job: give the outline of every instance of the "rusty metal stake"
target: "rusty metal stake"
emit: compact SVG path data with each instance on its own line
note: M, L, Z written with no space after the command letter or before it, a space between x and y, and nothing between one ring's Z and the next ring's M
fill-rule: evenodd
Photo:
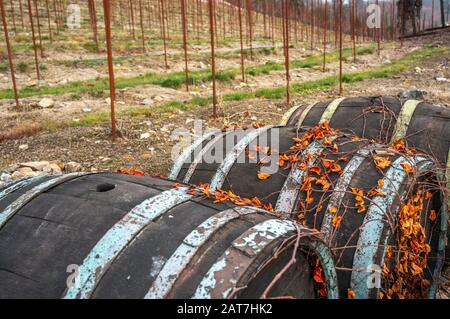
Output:
M166 32L166 28L165 9L164 0L160 0L161 16L161 22L162 34L164 50L164 56L165 68L167 69L169 68L168 64L167 51L167 45Z
M38 58L36 42L34 30L33 17L32 11L31 0L27 0L28 6L29 17L32 34L32 39L34 52L35 58L35 66L37 75L38 85L39 87L39 80L41 79L40 74Z
M250 55L252 62L254 58L253 47L253 30L252 11L252 2L251 0L247 0L247 5L248 23L249 28L248 30L249 36L250 54Z
M208 0L209 15L210 29L211 51L212 76L213 88L213 117L217 119L217 105L216 84L216 75L215 54L215 50L214 46L215 44L214 23L213 0Z
M324 24L323 28L324 32L323 37L323 70L321 71L325 72L326 70L326 51L327 37L328 19L327 13L328 7L327 9L328 3L328 2L329 1L325 0L324 9Z
M187 38L187 24L186 9L186 5L185 0L180 0L181 2L181 18L182 22L183 40L184 57L185 61L185 79L186 91L189 92L189 78L188 59Z
M47 19L48 23L48 27L50 42L53 43L53 39L51 25L50 11L49 8L48 0L45 0L46 7Z
M243 42L243 32L242 13L242 0L238 0L238 13L239 27L240 41L240 45L241 51L240 49L241 64L241 68L242 82L245 82L245 68Z
M10 0L11 14L12 15L13 27L14 32L17 32L16 26L15 15L14 5L12 0Z
M289 21L288 4L288 0L283 0L282 5L283 15L282 13L283 25L283 35L284 45L285 61L286 83L286 91L287 105L290 105L290 69L289 46Z
M343 80L342 76L343 58L343 36L342 38L343 33L342 26L343 26L342 21L342 9L343 3L342 5L342 0L339 0L339 95L343 95L343 85L342 80Z
M106 41L107 52L108 60L109 84L110 91L111 115L112 140L114 142L116 139L116 130L115 107L115 86L114 75L113 62L112 51L111 34L110 11L110 0L103 0L104 14L105 25Z
M34 0L35 9L36 13L36 20L37 24L38 34L40 49L41 58L43 58L43 49L41 33L40 26L39 12L38 5L38 0Z
M133 5L133 1L131 0L129 2L130 7L131 19L131 28L133 39L134 40L136 40L135 29L134 11Z
M142 0L139 0L139 4L140 18L141 34L142 40L142 48L144 54L145 52L145 39L144 28L143 17L143 13Z
M12 52L9 40L9 37L7 25L6 15L4 7L3 0L0 0L0 7L4 32L6 45L7 47L8 57L10 69L11 78L13 86L13 90L15 99L16 107L17 111L21 110L20 109L19 101L16 83L15 76L14 67L12 57Z
M25 28L23 13L23 11L22 0L19 0L19 7L21 20L22 30L22 32Z

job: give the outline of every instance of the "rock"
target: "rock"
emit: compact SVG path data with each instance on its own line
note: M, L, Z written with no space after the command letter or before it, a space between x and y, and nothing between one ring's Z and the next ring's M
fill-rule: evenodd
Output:
M39 173L34 171L29 167L22 167L12 173L11 177L13 178L11 179L19 179L24 177L35 176L39 175Z
M390 64L393 62L389 59L386 59L382 61L381 64Z
M150 133L146 132L147 133L143 133L140 135L140 139L146 139L150 138Z
M28 162L20 163L20 166L23 167L28 167L32 169L34 171L41 171L47 166L51 163L47 161L41 161L39 162Z
M65 168L65 164L62 161L58 160L53 160L55 161L51 161L50 164L56 164L61 170L62 172Z
M50 164L45 167L44 166L43 172L51 174L58 174L62 173L62 171L60 167L56 164L54 163L50 163Z
M429 93L425 90L417 89L410 89L412 90L408 90L400 92L399 96L403 98L416 99L422 99Z
M416 73L422 73L423 70L419 67L415 67L415 69L414 69Z
M79 163L72 161L71 161L65 164L65 170L67 173L80 172L82 169L81 163L80 165Z
M64 79L58 82L59 85L63 85L68 83L68 80L66 79Z
M199 63L199 68L201 69L205 69L206 67L206 66L201 60Z
M93 112L92 111L92 109L88 107L84 107L86 108L82 108L82 112L87 113Z
M19 146L19 150L22 150L23 151L28 149L30 147L26 144L23 144Z
M38 104L39 107L44 108L48 108L53 107L55 103L52 99L48 98L43 98Z
M6 173L2 173L0 176L0 181L4 183L7 183L12 181L12 177L11 174Z
M105 99L105 101L109 106L111 103L111 98L109 97Z
M142 103L143 105L150 106L154 104L155 102L153 99L147 98L143 100Z
M441 82L450 82L450 80L444 77L436 77L436 81Z

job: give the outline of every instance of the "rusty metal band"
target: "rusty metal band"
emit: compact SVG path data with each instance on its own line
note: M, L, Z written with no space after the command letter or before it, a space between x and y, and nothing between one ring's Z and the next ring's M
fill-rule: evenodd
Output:
M274 127L271 126L264 126L251 131L242 138L227 155L219 167L216 173L212 178L210 187L211 191L215 191L219 188L221 188L229 172L236 161L243 152L248 145L259 136Z
M222 133L216 136L207 143L195 157L193 161L190 165L183 181L185 183L189 183L189 182L197 167L200 162L202 161L203 157L220 139L225 138L223 137L227 135L227 133ZM228 133L231 132L230 130Z
M297 111L303 105L297 105L292 107L285 113L280 121L279 125L284 126L289 122L289 120L295 111Z
M147 299L158 299L165 298L172 289L174 284L189 264L198 251L215 233L229 222L242 216L260 211L259 209L251 207L236 207L221 212L211 217L205 221L195 229L184 239L182 243L165 263L149 290L145 297Z
M70 180L87 174L85 173L70 173L72 174L61 175L40 184L34 187L18 198L1 212L0 213L0 229L6 224L8 220L12 218L19 210L34 198L50 189Z
M354 255L351 279L351 288L355 293L357 298L365 299L369 297L369 286L367 283L372 273L373 266L376 262L375 258L380 246L386 251L385 245L390 233L387 227L387 233L384 238L381 237L385 229L386 215L389 211L395 200L399 196L398 192L400 187L407 177L407 173L403 169L402 164L416 165L421 164L421 171L432 166L432 162L428 161L424 157L417 156L412 159L407 159L401 155L392 165L385 175L383 179L384 184L380 191L387 196L375 196L365 216L361 228L356 250ZM382 267L385 253L383 256L380 267Z
M415 111L418 105L422 101L414 100L409 100L404 103L402 107L395 126L394 132L392 136L391 143L401 139L405 138L410 122Z
M183 151L181 155L178 159L174 164L168 176L169 179L174 180L178 177L178 175L180 172L183 165L191 156L194 153L195 149L202 145L203 142L208 139L212 136L217 133L217 131L213 131L208 133L207 133L197 139Z
M256 225L248 230L242 235L234 241L231 245L224 253L212 266L199 284L193 297L195 299L228 298L239 281L246 272L252 263L266 247L276 241L294 234L296 231L305 232L311 231L297 225L292 221L277 219L271 219ZM325 273L327 280L328 296L331 298L337 298L338 296L336 276L332 256L330 252L324 244L318 242L310 247L314 247L314 253L321 256L319 258L323 263Z
M347 97L343 97L336 99L329 103L324 112L319 122L319 124L325 123L326 122L330 122L331 119L334 114L338 108L341 102L345 100L346 98Z
M31 177L19 180L8 185L0 192L0 201L8 195L37 181L44 178L44 176L33 176L35 177Z
M381 145L372 145L358 151L348 163L344 169L338 180L331 196L330 197L321 226L321 231L324 237L324 241L330 244L331 240L332 232L332 221L335 215L336 214L332 212L332 208L336 209L338 213L339 212L343 199L350 184L353 177L360 166L370 153L374 147L378 147Z
M84 299L90 297L103 276L120 253L125 250L147 225L170 210L192 198L192 195L187 194L187 188L182 187L177 189L172 189L150 198L137 205L110 229L106 233L96 244L83 261L79 269L79 276L76 285L67 289L63 297L65 299Z
M297 198L299 191L299 186L306 171L300 169L295 164L291 169L289 174L279 194L275 207L275 211L286 214L291 213L294 209ZM325 148L320 142L316 141L308 146L302 153L301 156L305 157L309 155L314 155L307 164L307 166L312 165L319 158L318 154L322 152ZM329 139L334 140L339 136L333 136Z

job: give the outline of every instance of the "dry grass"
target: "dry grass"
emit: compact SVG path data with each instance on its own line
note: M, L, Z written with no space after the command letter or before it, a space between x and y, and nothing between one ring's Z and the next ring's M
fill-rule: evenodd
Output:
M21 123L20 126L17 126L9 129L3 132L0 132L0 142L8 140L15 140L20 139L24 137L28 137L32 136L36 134L44 129L42 125L43 124L33 123Z

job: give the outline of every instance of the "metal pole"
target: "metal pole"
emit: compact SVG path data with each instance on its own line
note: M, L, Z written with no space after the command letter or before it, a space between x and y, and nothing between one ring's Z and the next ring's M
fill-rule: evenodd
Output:
M115 90L114 73L113 64L112 49L111 36L110 13L110 0L103 0L104 13L105 25L106 38L106 42L108 61L109 83L110 88L111 116L112 138L113 143L116 139L116 130L115 107Z
M329 1L325 0L324 9L324 24L323 47L323 72L327 71L326 70L326 51L327 37L328 19L327 13L328 7L327 9L328 3L328 2Z
M164 56L165 68L167 69L169 68L168 64L167 51L166 30L165 22L166 24L165 15L165 11L164 0L160 0L161 12L161 18L162 34L164 50Z
M39 86L39 80L41 79L40 74L38 58L36 42L34 30L33 17L32 11L31 0L27 0L28 6L29 15L30 23L32 34L32 39L34 52L35 58L35 65L37 76L38 84Z
M36 13L36 20L37 24L38 34L40 49L41 58L43 58L43 49L41 33L40 26L39 12L38 5L38 0L34 0L35 9Z
M16 83L15 76L14 67L12 57L12 52L10 44L9 39L7 24L6 15L4 7L3 0L0 0L0 7L4 32L6 45L7 47L8 57L10 69L11 78L13 86L13 90L15 99L16 107L17 111L21 110L20 109L19 101Z
M185 0L180 0L181 2L181 17L182 21L183 39L184 58L185 60L185 79L186 91L189 92L189 78L188 59L187 38L187 30L186 5Z
M242 0L238 0L238 16L239 24L240 42L240 46L241 50L240 54L241 60L241 68L242 82L245 82L245 70L244 59L243 40L243 33L242 14Z
M51 25L50 11L49 8L48 0L45 0L46 6L47 17L48 25L49 34L50 42L53 43L53 39Z
M343 36L342 23L342 0L339 0L339 95L343 95L342 73L343 54L343 39L342 34Z
M144 30L143 17L143 13L142 0L139 0L139 4L140 18L141 34L142 40L142 48L144 54L145 52L145 39Z
M213 117L216 118L217 116L217 106L216 85L216 76L215 55L215 50L214 46L215 44L214 23L214 18L213 5L212 0L208 0L209 14L210 29L211 51L212 76L213 86Z

